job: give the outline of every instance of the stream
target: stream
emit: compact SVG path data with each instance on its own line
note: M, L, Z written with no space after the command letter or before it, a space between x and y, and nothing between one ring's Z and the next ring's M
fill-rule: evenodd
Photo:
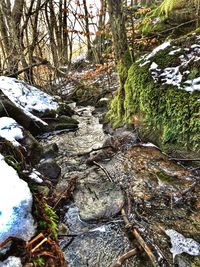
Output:
M105 131L98 119L103 115L96 111L94 107L78 107L74 106L75 113L74 118L79 121L79 129L74 132L63 132L46 136L39 141L44 145L56 143L59 149L59 154L55 160L61 168L61 177L56 186L53 197L58 198L66 193L66 188L72 188L72 193L68 199L63 198L59 205L61 220L59 224L59 242L69 267L115 267L120 266L117 260L129 251L137 247L136 255L128 258L123 263L124 267L139 266L143 267L156 266L147 253L138 245L138 241L132 233L137 232L152 252L156 260L157 266L178 266L183 267L200 266L199 256L200 252L200 214L198 210L200 206L198 177L189 170L179 164L173 162L155 146L149 143L141 143L136 132L124 129L110 130ZM123 208L125 214L120 213Z

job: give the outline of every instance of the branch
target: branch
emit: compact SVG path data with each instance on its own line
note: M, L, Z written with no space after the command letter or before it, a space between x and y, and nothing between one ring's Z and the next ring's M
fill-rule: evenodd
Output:
M137 253L137 249L135 248L131 250L119 257L116 262L111 265L111 267L121 267L125 260L126 260L131 257L136 255Z
M43 61L36 63L30 65L14 73L8 75L8 77L11 77L16 76L24 72L37 66L43 65L47 65L48 63L48 61L47 60L43 60Z
M114 182L111 176L107 170L101 165L95 161L92 161L93 164L97 166L101 169L102 169L102 170L106 175L110 181L110 182L114 183Z
M147 245L137 229L135 228L131 230L131 232L135 238L138 243L139 247L143 249L145 251L151 262L154 267L158 267L159 266L157 262L156 258L148 245ZM130 227L131 225L129 221L125 212L124 208L122 208L121 212L125 223L126 223L126 227Z

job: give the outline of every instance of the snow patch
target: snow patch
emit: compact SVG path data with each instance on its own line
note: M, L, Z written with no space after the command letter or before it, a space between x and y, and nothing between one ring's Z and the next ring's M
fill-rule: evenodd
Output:
M184 252L190 255L195 256L200 256L200 244L191 238L187 238L183 236L183 235L172 229L165 230L165 232L170 238L171 240L172 247L170 250L173 255L173 259L175 259L175 256Z
M193 62L200 61L200 44L193 44L188 48L184 48L183 54L179 56L177 62L177 66L174 66L165 68L161 68L157 63L153 61L152 64L150 59L159 51L164 49L170 45L170 42L166 42L156 48L148 55L143 56L140 60L141 61L140 65L141 67L147 64L151 62L149 69L149 70L154 81L162 84L166 84L176 86L180 89L185 90L189 92L192 92L196 90L200 90L200 77L196 78L192 80L188 80L184 81L190 72L187 68ZM176 46L171 47L173 50L169 52L169 55L174 55L182 50ZM199 40L200 36L197 36L197 40Z
M1 117L0 120L0 136L11 142L15 146L20 146L20 143L17 141L23 139L24 137L23 133L22 128L14 119L7 117Z
M34 235L35 231L35 227L33 218L31 214L32 202L32 196L29 188L26 182L20 179L16 171L10 166L5 162L4 158L0 153L0 165L1 175L0 198L0 242L11 236L23 239L23 240L27 241Z
M141 58L141 60L144 60L145 62L139 65L142 66L143 66L150 62L149 59L150 59L154 56L160 51L166 49L169 45L170 47L170 41L166 41L168 42L165 42L162 44L158 46L154 49L153 50L150 54L148 54Z
M10 257L5 260L6 261L0 262L0 267L22 267L21 259L17 257L14 256L10 256Z

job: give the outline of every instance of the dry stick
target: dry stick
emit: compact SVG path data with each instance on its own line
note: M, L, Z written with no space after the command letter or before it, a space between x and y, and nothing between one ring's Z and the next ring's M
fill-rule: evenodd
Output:
M63 197L67 197L70 193L73 189L74 190L77 178L79 177L76 176L72 176L72 177L69 182L68 186L61 192L55 201L55 203L53 207L53 211L54 210L62 199Z
M135 229L131 230L132 233L135 238L140 246L140 247L144 248L142 249L144 250L151 261L151 262L154 267L158 267L158 264L156 259L150 248L148 247L144 240L141 236L139 232L134 228ZM130 225L130 223L127 217L124 209L121 210L122 216L126 224L126 227L129 227Z
M80 156L78 157L83 156L84 156L96 151L103 150L103 149L112 148L112 146L110 145L106 145L108 146L103 146L99 148L94 148L87 152L86 152L75 154L75 156Z
M169 160L178 161L200 161L200 158L189 159L185 158L169 158Z
M110 181L110 182L114 183L114 182L111 176L107 170L101 165L95 161L92 161L93 164L97 166L101 169L102 169L102 170L106 175Z
M125 260L126 260L131 257L136 255L137 253L137 249L135 248L131 250L119 257L116 262L111 265L111 267L121 267Z

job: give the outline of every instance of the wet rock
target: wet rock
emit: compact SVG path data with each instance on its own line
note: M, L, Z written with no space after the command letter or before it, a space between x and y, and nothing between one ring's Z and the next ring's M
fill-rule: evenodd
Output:
M61 169L59 165L53 160L49 159L49 160L44 161L41 163L39 165L37 169L37 170L53 183L56 184L57 184L61 173Z
M116 185L108 181L100 183L84 183L79 185L74 195L75 202L79 208L80 212L80 216L83 220L87 221L94 220L108 219L113 217L119 213L124 204L124 196L120 188Z
M48 120L48 124L45 128L45 131L48 132L60 130L76 130L78 127L78 121L73 118L63 115L60 117L59 117L51 119Z
M74 238L74 239L69 245L66 249L64 248L69 241L66 237L66 244L64 240L61 244L66 261L69 263L69 266L77 267L96 266L102 267L109 266L121 255L127 251L131 249L128 239L125 235L121 230L119 226L110 224L92 230L84 234L78 236ZM134 259L131 258L126 262L126 266L129 267L134 266Z
M36 165L40 160L41 160L43 152L43 148L40 144L29 132L24 130L24 137L21 141L20 139L20 143L24 148L25 146L25 153L27 161L27 162L31 163L32 166Z
M146 230L144 237L151 239L153 231L154 238L153 243L160 247L168 261L173 267L173 258L170 249L169 240L165 234L161 233L161 229L173 229L186 237L192 238L200 244L200 228L198 211L199 207L199 184L190 171L181 166L170 161L166 155L162 154L160 150L148 144L136 145L125 152L118 152L109 162L102 164L113 178L115 182L121 184L122 188L128 193L132 204L132 215L138 223L143 225ZM193 260L191 258L187 266L191 266ZM182 263L185 254L181 255ZM145 224L148 223L148 231ZM180 258L178 254L176 261ZM182 267L182 265L177 266Z
M58 108L59 115L63 115L70 116L74 115L74 112L72 108L64 102L60 102L59 105L59 110Z
M43 158L46 159L52 159L58 156L58 153L59 149L57 144L55 143L50 143L43 147L44 151L43 154Z

